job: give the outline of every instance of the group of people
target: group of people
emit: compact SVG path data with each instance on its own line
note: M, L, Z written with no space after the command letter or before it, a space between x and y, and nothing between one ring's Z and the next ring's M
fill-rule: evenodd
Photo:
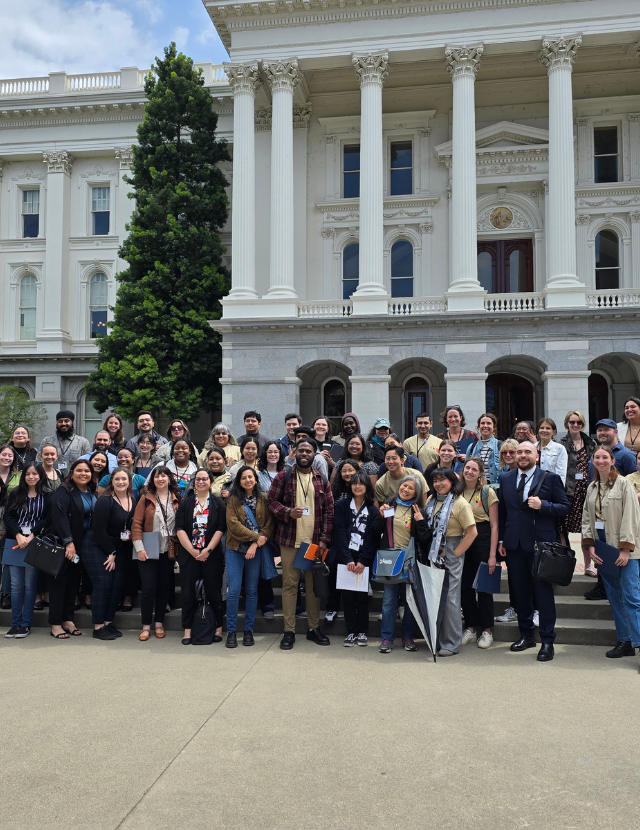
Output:
M579 410L566 413L564 438L556 441L557 427L551 418L515 423L511 437L499 441L496 415L484 412L470 431L460 406L448 405L441 416L443 430L436 436L428 413L417 414L414 434L402 441L387 418L378 418L365 438L356 413L345 413L335 435L326 415L305 426L296 412L285 415L285 436L271 440L260 432L262 418L255 409L244 414L245 433L236 439L225 424L218 423L199 452L183 419L172 420L165 437L156 432L152 412L139 412L136 436L125 442L123 419L112 412L91 444L74 431L74 414L66 409L57 413L55 433L33 448L28 429L19 425L0 452L0 529L4 551L25 551L36 537L51 536L64 546L66 565L54 579L11 557L2 574L2 606L11 607L12 625L4 637L20 639L30 634L34 611L48 607L51 636L59 640L81 635L73 617L82 600L92 613L94 638L111 642L122 635L114 624L115 613L131 611L140 590L141 641L165 638L164 617L175 601L176 570L180 573L183 643L189 645L201 583L215 620L214 642L221 642L226 615L226 647L238 647L238 602L245 597L242 645L251 647L258 606L266 618L274 617L275 603L271 580L279 563L282 573L283 651L294 648L296 617L307 617L307 639L323 646L330 642L321 625L321 602L314 591L313 571L300 569L300 546L314 545L314 557L328 566L330 589L324 619L332 624L342 604L347 632L345 647L368 645L370 592L337 588L338 567L357 575L372 571L379 551L406 551L406 557L445 571L438 620L438 656L452 656L470 642L485 650L493 644L494 594L475 590L475 580L482 562L491 574L506 561L510 605L498 621L518 621L519 637L510 647L517 652L536 646L533 629L539 626L541 663L554 659L555 617L553 586L531 575L536 542L553 542L563 533L581 533L586 574L599 580L587 598L610 600L618 640L607 657L631 656L640 645L640 578L637 546L640 533L640 399L632 396L625 402L623 422L600 420L594 441L586 432L586 419ZM397 617L401 619L401 645L408 652L416 651L417 623L407 602L402 581L383 584L380 653L389 653L394 647ZM603 567L598 541L618 549L615 571Z

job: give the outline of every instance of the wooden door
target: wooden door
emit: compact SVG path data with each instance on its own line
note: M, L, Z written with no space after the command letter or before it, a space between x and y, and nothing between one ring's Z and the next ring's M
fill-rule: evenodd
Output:
M404 390L404 436L400 436L406 438L414 434L415 430L415 419L420 412L428 412L429 389L427 381L420 377L413 377L406 382Z
M529 239L521 240L505 240L479 241L477 245L478 257L478 278L482 286L490 293L525 293L533 291L533 242Z
M522 420L534 420L533 393L533 385L523 377L508 373L496 373L489 375L486 381L486 411L496 414L498 421L498 431L500 439L504 440L510 435L516 423Z

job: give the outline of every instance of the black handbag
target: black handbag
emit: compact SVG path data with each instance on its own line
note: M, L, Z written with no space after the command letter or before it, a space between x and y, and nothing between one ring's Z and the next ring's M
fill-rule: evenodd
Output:
M569 545L563 545L560 541L548 542L540 542L535 539L533 563L531 571L534 578L553 584L565 587L571 583L576 564L575 553ZM547 474L545 470L534 492L528 495L537 496ZM563 520L560 528L568 542L570 538ZM534 537L536 523L534 513Z
M24 559L26 563L47 574L55 578L63 574L70 564L70 560L65 557L65 546L60 544L56 536L48 536L38 537L36 536L27 547Z
M322 560L315 560L312 565L313 591L317 599L328 599L330 592L330 585L329 581L330 569Z
M208 645L213 643L216 627L216 620L212 609L206 598L203 580L196 581L196 594L198 602L191 628L191 645Z

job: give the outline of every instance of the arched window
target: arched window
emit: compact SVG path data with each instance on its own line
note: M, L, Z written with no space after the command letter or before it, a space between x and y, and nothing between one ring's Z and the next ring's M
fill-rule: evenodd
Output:
M596 235L595 242L596 272L596 289L618 289L620 285L619 241L616 233L610 230L603 230Z
M391 252L391 296L394 298L413 297L413 252L413 245L407 240L399 240L392 245Z
M104 273L99 272L94 274L91 278L90 283L89 302L90 310L90 337L95 338L107 333L107 311L108 291L107 278Z
M356 291L359 281L359 243L355 242L346 246L343 251L343 264L342 271L343 293L343 299L348 299Z
M326 382L323 389L323 399L321 411L325 413L331 419L333 424L339 424L342 417L345 413L346 403L346 391L344 383L338 379L331 379Z
M36 340L36 312L37 290L37 281L35 276L31 274L27 274L20 280L20 319L19 340Z

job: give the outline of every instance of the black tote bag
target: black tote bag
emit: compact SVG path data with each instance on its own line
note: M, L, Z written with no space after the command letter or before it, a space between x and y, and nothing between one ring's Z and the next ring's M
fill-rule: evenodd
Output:
M65 556L65 546L60 544L57 538L53 536L36 537L36 536L27 547L24 558L26 563L51 576L57 578L66 571L70 561Z

